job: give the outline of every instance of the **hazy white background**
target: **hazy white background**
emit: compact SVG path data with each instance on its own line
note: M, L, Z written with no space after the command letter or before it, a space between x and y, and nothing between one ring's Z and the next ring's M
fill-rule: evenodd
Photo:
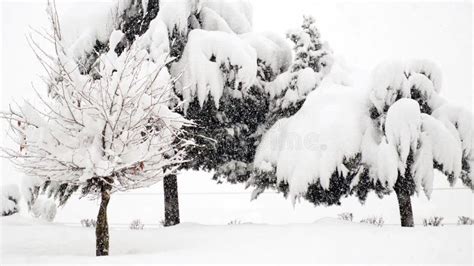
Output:
M346 60L349 65L368 71L379 62L386 59L429 58L438 63L443 73L443 95L451 101L472 109L472 43L472 1L429 2L425 1L406 1L402 2L384 1L341 1L289 0L285 1L265 0L252 0L254 8L254 31L272 31L284 34L288 29L300 26L302 14L315 15L323 39L328 41L335 53ZM187 173L180 178L180 193L201 193L231 191L238 194L216 194L206 195L184 194L180 196L182 220L209 223L224 223L232 219L240 219L244 221L281 223L298 221L307 222L325 215L333 215L345 210L353 211L356 215L382 215L392 222L398 222L397 200L392 196L379 201L373 194L364 207L352 199L345 200L342 207L316 208L307 203L297 204L295 208L280 195L268 194L256 201L249 203L249 196L240 185L215 185L208 174ZM1 109L5 110L12 101L33 96L30 82L35 81L40 86L37 76L41 70L26 42L25 35L30 27L46 27L45 0L37 1L2 1L1 12L2 29L1 34L2 49L1 56ZM459 215L472 216L473 194L467 190L439 190L433 192L433 198L429 203L422 194L414 203L415 220L427 215L439 214L454 218ZM130 196L136 204L144 204L146 208L130 208L124 211L122 203L126 196L118 196L111 204L111 222L122 222L130 218L132 213L146 222L156 223L162 213L162 195ZM74 19L79 27L86 27L106 6L108 1L78 1L58 0L59 12L67 18ZM95 202L72 201L58 213L58 220L77 222L88 215L95 216L96 206ZM1 159L0 183L18 182L21 176L5 161ZM435 187L447 187L445 179L438 174ZM5 142L5 124L1 123L0 138ZM155 193L161 191L161 183L147 191ZM77 206L83 207L79 212Z

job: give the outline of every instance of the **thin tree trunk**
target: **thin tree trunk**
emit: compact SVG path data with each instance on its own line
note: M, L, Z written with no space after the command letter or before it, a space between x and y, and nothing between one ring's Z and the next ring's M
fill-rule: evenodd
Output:
M164 177L163 183L164 189L164 197L165 213L165 217L164 226L172 226L180 223L179 211L179 207L178 190L177 176L173 174Z
M97 218L96 231L96 256L108 256L109 252L109 235L107 215L107 209L110 198L110 190L107 186L103 186L101 192L101 202Z
M410 194L401 189L395 189L399 205L401 224L402 227L414 227L414 221L412 208Z

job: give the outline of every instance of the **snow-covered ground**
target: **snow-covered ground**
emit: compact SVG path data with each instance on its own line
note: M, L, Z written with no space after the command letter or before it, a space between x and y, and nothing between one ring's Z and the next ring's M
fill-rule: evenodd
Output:
M210 173L196 172L185 172L179 176L181 225L164 229L159 223L164 214L162 184L126 193L112 194L108 215L111 228L111 256L107 258L94 258L95 237L93 229L80 227L80 220L97 217L98 201L74 197L63 207L59 208L55 221L51 223L31 218L22 202L20 215L1 218L1 264L8 263L128 263L200 263L226 262L241 263L292 263L301 262L312 263L459 263L470 264L473 259L473 226L455 226L458 216L472 216L473 194L459 184L454 188L448 188L444 176L435 175L435 188L430 201L422 194L412 198L416 228L400 228L398 207L395 195L380 199L371 194L363 206L354 198L344 199L341 206L315 207L304 200L294 206L280 194L266 192L254 201L250 201L251 191L243 189L241 185L215 185ZM443 227L422 227L422 219L435 215L445 217ZM357 223L362 219L371 216L384 217L385 223L382 228ZM144 231L134 231L127 228L133 219L140 219L145 225ZM344 222L336 219L337 214L351 211L354 215L354 223Z
M313 223L305 224L270 225L264 224L209 225L188 223L166 228L162 227L142 230L112 229L110 233L111 243L111 253L109 257L94 257L94 248L95 238L93 229L70 226L59 223L43 223L17 216L2 218L2 263L158 263L249 263L416 263L472 264L472 226L455 226L402 228L398 226L377 226L340 221L330 218L321 219Z

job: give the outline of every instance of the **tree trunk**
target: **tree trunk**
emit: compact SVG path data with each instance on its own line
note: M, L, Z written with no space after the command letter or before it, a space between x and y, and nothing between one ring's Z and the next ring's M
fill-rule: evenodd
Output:
M401 224L402 227L414 227L414 221L412 208L411 203L410 194L401 189L395 189L399 205Z
M96 256L108 256L109 252L109 235L107 215L107 208L110 198L110 189L105 186L101 189L101 202L97 218L96 231Z
M173 174L164 177L163 183L164 187L164 195L165 213L165 217L164 226L172 226L180 223L179 211L179 207L178 190L177 176Z

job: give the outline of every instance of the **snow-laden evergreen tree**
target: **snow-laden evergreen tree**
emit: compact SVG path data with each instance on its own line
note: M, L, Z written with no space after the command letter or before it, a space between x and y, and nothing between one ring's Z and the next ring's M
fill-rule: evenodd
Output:
M424 60L416 60L405 64L390 63L381 65L373 72L368 97L364 90L338 84L330 74L316 91L311 93L302 108L292 117L279 120L265 135L260 145L254 162L257 170L249 183L257 187L254 192L255 197L268 187L274 188L295 200L302 197L317 205L340 204L340 198L353 194L363 202L366 198L369 191L375 191L380 197L393 191L397 194L402 226L414 226L410 198L414 193L423 190L428 198L431 194L435 168L444 173L452 185L458 177L472 189L472 158L473 116L470 112L446 102L439 94L441 83L440 70L431 62Z
M445 101L439 94L441 87L441 71L434 63L424 60L414 60L406 64L396 63L385 63L377 67L372 75L372 82L370 86L370 117L372 121L369 125L362 144L362 160L369 168L368 174L371 179L376 179L385 187L396 192L398 199L402 226L414 226L413 216L410 197L416 192L420 193L422 189L427 197L431 195L433 183L434 169L442 171L452 185L459 178L472 189L472 174L469 166L472 162L472 141L473 133L472 122L473 118L472 113L459 107L455 109L457 113L451 120L447 117L453 115L453 105Z
M241 131L236 130L236 134L248 134L244 131L246 126L235 126L236 122L230 119L248 120L249 116L235 116L228 118L223 110L231 108L245 110L250 113L251 109L244 106L239 99L252 83L256 76L257 63L256 52L239 36L251 30L251 19L248 1L224 1L220 2L210 1L161 1L157 20L164 24L168 31L170 47L170 56L174 59L168 66L172 75L177 78L174 89L177 98L185 102L181 107L181 113L188 119L193 121L195 125L186 128L183 138L195 143L186 149L188 163L183 165L182 169L203 169L207 170L216 169L216 164L229 159L233 147L241 147L236 144L222 142L222 137L230 136L225 128L236 127L245 128ZM164 182L165 196L165 225L173 225L179 223L179 215L177 187L177 180L175 174L165 178Z
M80 61L63 44L62 33L57 13L51 5L49 11L53 31L48 33L54 46L53 53L40 55L46 50L32 40L33 47L47 73L46 85L49 89L49 96L37 92L41 105L28 102L0 115L10 123L11 136L21 149L2 148L3 154L25 174L52 184L59 184L66 187L62 191L80 191L81 196L100 197L100 206L97 217L96 238L96 256L104 256L109 254L109 239L107 215L107 209L112 193L152 185L176 170L183 161L184 154L183 143L176 139L186 121L183 117L168 107L172 96L172 80L165 66L167 62L167 54L159 53L151 54L144 48L151 44L148 38L137 37L134 43L119 55L114 50L126 34L119 30L112 31L107 43L109 47L107 52L99 55L93 67L96 77L81 73Z

